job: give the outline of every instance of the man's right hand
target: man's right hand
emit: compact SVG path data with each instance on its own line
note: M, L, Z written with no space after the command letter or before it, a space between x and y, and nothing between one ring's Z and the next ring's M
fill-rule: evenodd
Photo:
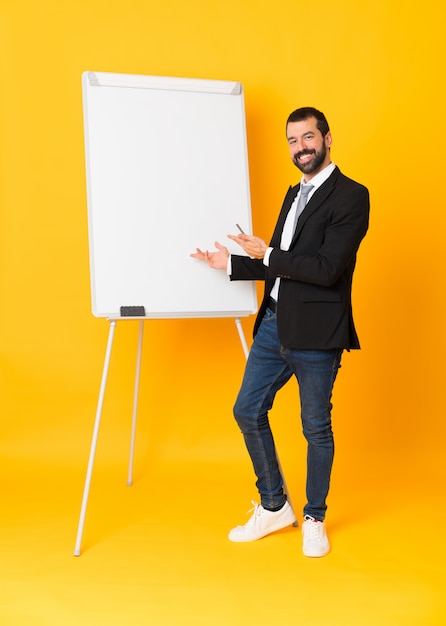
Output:
M215 246L218 250L214 252L202 251L198 248L197 248L195 253L191 253L190 256L199 260L204 261L211 267L215 269L226 269L228 261L230 255L228 249L217 242L215 242Z

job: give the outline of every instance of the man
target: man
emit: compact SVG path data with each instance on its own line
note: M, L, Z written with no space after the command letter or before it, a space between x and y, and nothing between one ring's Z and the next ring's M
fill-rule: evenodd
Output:
M295 515L285 493L268 417L276 393L294 374L298 380L303 431L307 444L307 461L306 502L303 512L303 553L310 557L323 557L330 549L324 522L334 451L334 444L331 423L331 396L343 350L358 349L359 343L352 316L351 291L357 251L368 227L369 195L366 188L343 175L330 159L332 138L325 115L316 109L307 107L295 110L287 120L286 131L291 160L303 174L300 184L288 189L270 244L257 237L244 234L228 236L238 243L248 256L230 255L227 249L216 241L216 252L197 250L192 256L220 269L228 268L231 280L265 280L265 294L254 326L254 337L243 380L234 408L234 415L241 430L254 467L261 504L254 503L254 511L248 522L231 530L228 538L235 542L253 541L295 522Z

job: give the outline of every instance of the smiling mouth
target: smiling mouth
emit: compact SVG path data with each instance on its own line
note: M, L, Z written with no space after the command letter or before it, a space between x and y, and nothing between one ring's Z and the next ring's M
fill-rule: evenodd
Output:
M301 153L296 155L295 160L299 162L300 163L306 163L312 159L314 154L314 152L310 152L312 153Z

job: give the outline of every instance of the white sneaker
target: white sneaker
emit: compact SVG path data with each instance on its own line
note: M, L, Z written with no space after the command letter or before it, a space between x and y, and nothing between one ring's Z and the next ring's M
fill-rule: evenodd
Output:
M238 526L232 529L229 534L229 539L234 542L248 542L257 540L268 534L293 524L296 520L293 510L289 503L285 502L284 506L277 512L268 511L256 502L252 501L254 508L249 511L254 511L248 522L243 526Z
M324 522L319 521L308 515L306 515L302 526L303 538L303 554L308 557L321 557L326 555L330 550L330 545L327 536Z

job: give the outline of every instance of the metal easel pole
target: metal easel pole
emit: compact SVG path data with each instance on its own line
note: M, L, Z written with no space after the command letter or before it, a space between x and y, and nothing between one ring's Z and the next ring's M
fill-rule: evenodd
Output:
M89 494L99 430L107 380L110 362L115 329L116 325L116 320L111 320L110 325L106 352L98 401L92 440L83 496L74 554L74 556L79 556L81 552L81 545Z
M134 390L133 406L132 425L128 471L127 485L130 486L133 484L133 470L135 446L138 402L140 377L142 354L143 340L144 320L140 320L136 368Z

